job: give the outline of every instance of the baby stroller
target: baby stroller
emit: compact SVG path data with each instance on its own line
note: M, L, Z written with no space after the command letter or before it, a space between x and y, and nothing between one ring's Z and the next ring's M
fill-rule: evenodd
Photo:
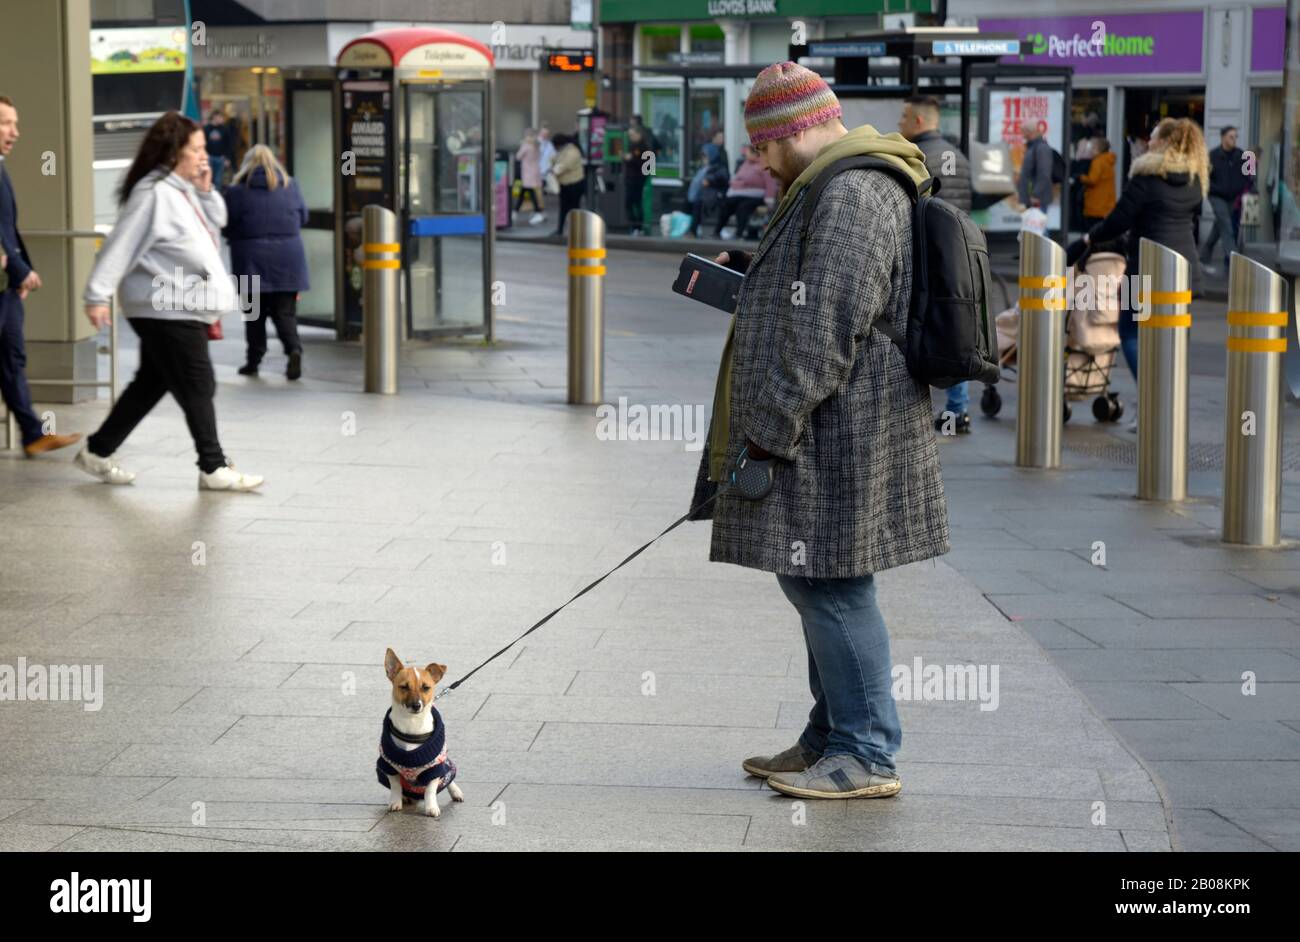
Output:
M1073 294L1066 312L1066 329L1063 421L1068 422L1072 414L1071 404L1094 396L1091 411L1098 422L1116 422L1122 417L1124 406L1118 394L1109 390L1109 378L1119 350L1118 324L1120 307L1119 290L1127 269L1122 245L1109 243L1084 250L1075 263L1073 274L1067 270L1067 285L1073 285ZM1014 381L1020 311L1014 306L997 315L996 322L1000 361L1005 379ZM986 416L995 416L1001 411L1002 399L995 386L987 386L981 398L981 409Z

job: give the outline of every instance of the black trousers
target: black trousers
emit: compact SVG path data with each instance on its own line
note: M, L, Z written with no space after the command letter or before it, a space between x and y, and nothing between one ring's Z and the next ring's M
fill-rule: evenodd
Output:
M624 206L629 224L634 228L640 229L644 222L644 199L645 178L640 172L638 167L635 173L625 176Z
M569 211L580 208L582 197L585 191L585 179L573 183L561 185L559 219L556 233L561 235L564 231L565 220Z
M765 201L760 197L726 197L722 202L717 221L715 235L720 235L721 229L726 226L733 214L736 218L736 238L742 239L753 212Z
M525 196L531 201L535 212L542 212L543 208L539 200L537 189L529 187L521 187L517 199L515 207L516 214L521 210Z
M265 292L258 295L259 314L256 319L244 321L247 347L247 363L255 366L260 363L267 350L266 322L268 317L273 321L277 335L287 355L302 352L302 346L298 335L296 321L296 292Z
M183 411L198 454L198 467L208 474L227 463L218 439L213 401L216 389L215 376L209 355L206 325L197 321L175 321L147 318L131 318L127 320L140 339L140 365L133 380L120 397L102 426L86 442L91 453L101 457L111 456L166 393L170 392Z

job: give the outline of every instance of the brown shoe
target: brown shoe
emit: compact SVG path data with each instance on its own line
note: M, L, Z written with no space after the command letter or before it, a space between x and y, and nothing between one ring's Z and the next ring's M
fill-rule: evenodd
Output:
M24 450L29 459L43 453L69 446L79 441L82 437L80 433L68 435L44 435L40 438L24 446Z
M822 756L805 751L799 742L774 756L757 756L748 758L742 762L742 767L748 774L765 779L774 774L781 773L794 773L801 772L819 760Z

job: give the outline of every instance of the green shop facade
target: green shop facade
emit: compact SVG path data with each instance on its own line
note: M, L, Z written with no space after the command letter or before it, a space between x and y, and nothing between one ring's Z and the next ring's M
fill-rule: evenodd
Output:
M872 30L930 24L933 0L643 0L600 0L604 80L600 103L616 123L624 125L632 114L639 114L658 140L655 188L679 189L698 163L701 147L721 129L733 167L747 138L743 125L743 104L755 74L764 66L788 58L788 48L799 29L807 39L842 37Z

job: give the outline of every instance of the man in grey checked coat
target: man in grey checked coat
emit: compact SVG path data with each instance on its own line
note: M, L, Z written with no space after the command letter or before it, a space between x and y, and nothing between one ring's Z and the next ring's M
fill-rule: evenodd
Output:
M713 520L710 559L773 572L802 619L814 706L798 743L775 756L749 758L742 766L782 793L805 798L885 797L901 790L893 758L901 743L901 729L890 689L889 636L876 603L873 573L943 554L949 549L946 507L927 387L912 379L899 350L871 324L879 317L905 332L911 287L911 203L900 184L882 170L854 169L837 174L826 186L814 211L800 263L802 206L808 184L823 167L847 155L870 154L904 168L918 184L927 177L922 151L895 133L882 136L869 126L845 131L838 102L823 79L791 61L762 71L745 105L746 127L769 172L786 185L786 194L753 257L727 252L718 260L746 274L719 374L713 419L693 494L693 509L717 492L741 453L775 460L774 488L759 501L724 492L694 516Z

